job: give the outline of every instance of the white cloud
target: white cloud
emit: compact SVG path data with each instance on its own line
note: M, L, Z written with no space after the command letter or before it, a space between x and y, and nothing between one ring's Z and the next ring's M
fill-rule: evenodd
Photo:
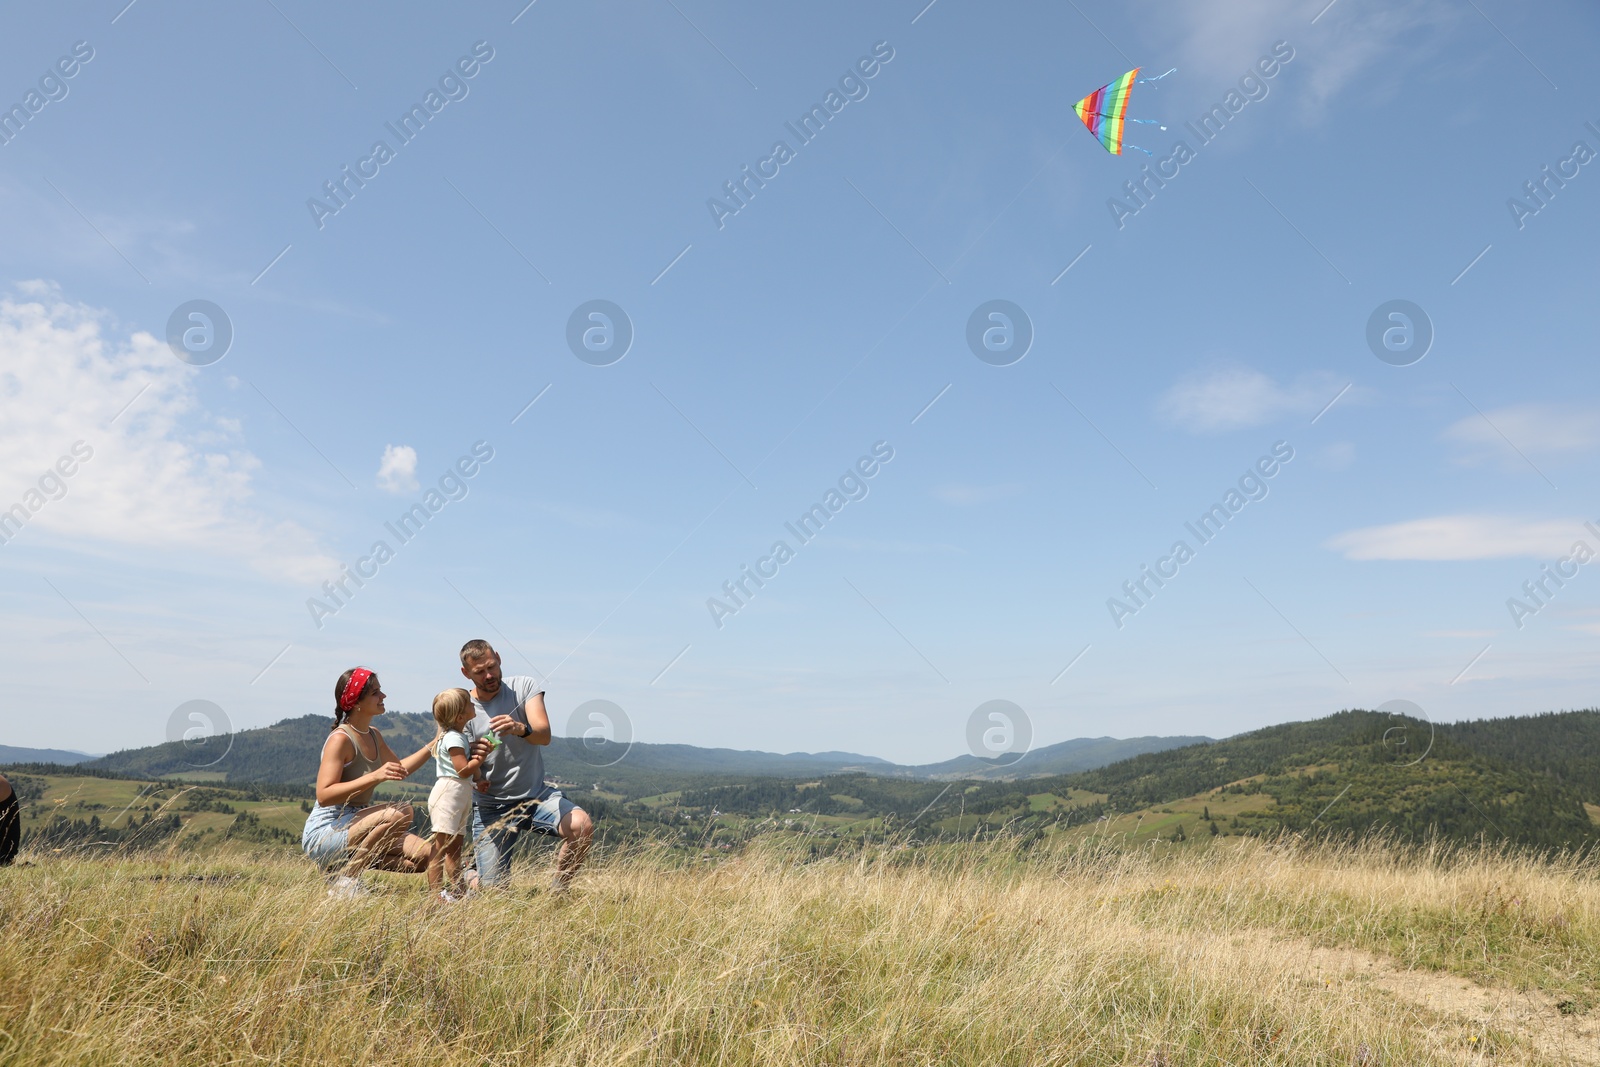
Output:
M1192 432L1218 432L1266 424L1287 415L1302 415L1309 418L1338 393L1339 385L1331 376L1321 373L1302 374L1293 384L1281 385L1265 374L1243 365L1225 364L1194 373L1169 388L1158 400L1158 412L1169 421Z
M1024 487L1017 484L1002 484L989 486L953 483L934 487L933 495L945 503L960 506L969 506L997 501L1015 496L1022 492Z
M1353 530L1330 539L1325 545L1353 560L1391 560L1452 561L1517 558L1545 561L1565 555L1579 538L1589 541L1592 548L1596 539L1585 531L1582 519L1531 520L1489 515L1448 515Z
M1443 432L1442 438L1465 448L1464 458L1470 462L1499 457L1515 463L1523 462L1516 452L1530 455L1580 452L1600 447L1600 411L1572 406L1541 404L1521 404L1472 414L1454 423Z
M381 459L377 477L378 487L387 492L398 494L414 491L420 487L415 474L418 458L414 449L409 446L397 446L387 444Z
M35 281L17 288L29 300L0 299L0 509L20 503L29 513L19 537L34 538L47 532L54 542L114 544L182 552L194 551L243 561L267 576L299 582L318 579L337 567L304 529L290 522L272 521L247 506L259 460L243 449L225 450L217 444L234 438L234 425L197 410L194 383L200 371L177 360L163 343L144 331L123 338L108 336L106 313L66 301L53 284ZM93 455L64 480L65 494L51 500L39 492L41 477L78 442Z

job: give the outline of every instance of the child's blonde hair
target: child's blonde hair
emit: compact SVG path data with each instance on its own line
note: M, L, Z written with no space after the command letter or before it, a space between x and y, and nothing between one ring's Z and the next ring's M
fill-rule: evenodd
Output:
M459 718L472 707L471 694L464 688L452 688L441 692L434 698L432 706L433 716L440 730L455 729Z

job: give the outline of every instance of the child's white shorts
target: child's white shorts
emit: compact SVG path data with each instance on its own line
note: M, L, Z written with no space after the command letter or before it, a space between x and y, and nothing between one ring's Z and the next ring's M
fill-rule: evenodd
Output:
M465 835L472 807L472 784L470 780L454 777L439 777L430 793L428 802L432 834Z

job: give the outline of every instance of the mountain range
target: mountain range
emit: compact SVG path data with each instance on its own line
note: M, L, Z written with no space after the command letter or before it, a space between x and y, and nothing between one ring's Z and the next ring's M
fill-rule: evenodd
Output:
M843 752L773 754L677 745L590 745L560 737L549 747L548 772L611 833L669 840L698 850L714 837L725 844L755 833L804 833L813 851L831 841L904 833L911 840L956 840L1003 830L1031 842L1054 834L1174 842L1282 833L1516 844L1548 852L1600 847L1600 711L1586 710L1440 724L1379 711L1347 710L1319 719L1278 724L1214 742L1198 738L1080 739L1041 749L1010 768L965 757L915 768ZM305 797L328 719L312 715L186 747L180 743L121 752L70 767L16 766L9 771L23 796L39 795L47 777L198 778L185 807L210 819L214 803L266 804L269 796ZM411 752L434 735L430 717L398 714L379 721L396 751ZM269 831L291 841L303 818L302 807L277 804ZM395 787L416 802L426 795L430 774ZM1117 760L1116 754L1140 747L1154 749ZM81 782L67 790L74 798L86 795ZM37 821L51 812L29 808Z
M1200 736L1074 739L1035 749L1015 760L994 760L965 755L927 765L900 765L878 757L836 751L786 754L675 744L588 742L576 738L554 737L546 755L547 772L557 780L582 781L601 772L608 781L619 782L642 776L653 780L663 775L705 775L803 777L858 773L894 778L995 780L1075 773L1139 755L1210 741ZM272 726L212 737L196 742L174 742L120 751L95 759L74 758L71 762L119 774L148 778L202 775L236 783L264 782L291 783L311 780L330 724L327 716L313 714L280 721ZM401 755L415 750L435 735L432 716L392 712L374 721L392 748ZM8 762L69 762L27 756L8 758Z
M23 763L50 763L65 766L79 764L99 758L97 755L68 750L19 747L0 744L0 765Z

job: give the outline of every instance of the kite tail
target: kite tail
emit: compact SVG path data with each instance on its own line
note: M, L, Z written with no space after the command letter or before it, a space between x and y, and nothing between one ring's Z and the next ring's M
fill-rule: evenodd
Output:
M1143 153L1149 156L1153 156L1153 153L1149 150L1136 145L1132 145L1124 141L1122 147L1134 149Z
M1133 118L1125 118L1124 121L1128 122L1151 125L1156 125L1161 130L1165 131L1167 127L1161 124L1156 120Z
M1176 68L1171 68L1162 74L1157 76L1137 79L1138 82L1147 84L1157 82L1176 71Z

